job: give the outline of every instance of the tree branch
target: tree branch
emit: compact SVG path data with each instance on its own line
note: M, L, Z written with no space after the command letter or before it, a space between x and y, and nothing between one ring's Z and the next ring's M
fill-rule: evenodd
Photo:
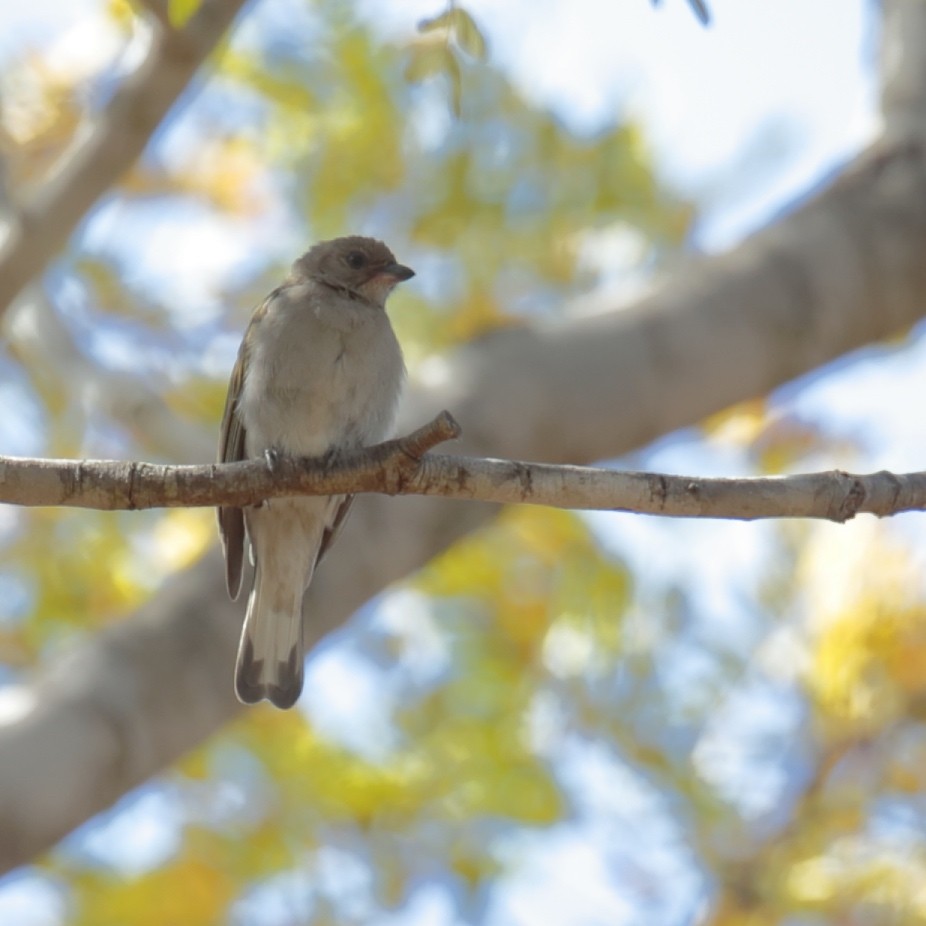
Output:
M926 134L926 4L913 0L887 0L882 4L883 14L881 52L883 134L886 139L923 139Z
M172 28L169 13L167 0L139 0L139 4L148 14L151 18L160 28L168 30Z
M152 133L188 85L192 77L233 21L245 0L205 0L182 30L155 28L151 48L144 62L116 93L89 139L70 157L33 200L18 213L0 249L0 316L29 281L33 281L64 246L92 205L126 172L142 153Z
M783 477L707 478L617 471L598 468L426 454L431 448L462 433L456 420L446 411L408 436L342 455L335 459L284 457L269 465L261 459L229 464L175 466L113 461L66 461L0 457L0 502L29 506L56 505L107 510L130 510L163 507L250 506L267 499L293 496L362 493L435 496L507 504L523 503L573 509L612 510L668 516L743 519L786 517L819 518L843 522L862 512L883 516L926 508L926 473L854 475L839 471Z

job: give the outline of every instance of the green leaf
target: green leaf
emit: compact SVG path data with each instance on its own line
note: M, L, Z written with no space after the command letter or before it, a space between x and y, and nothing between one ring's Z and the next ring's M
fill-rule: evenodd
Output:
M458 119L461 115L462 109L462 76L459 62L457 58L449 48L446 72L451 85L451 105L454 116Z
M411 46L409 59L405 69L405 80L413 84L422 82L428 78L440 75L446 76L450 84L451 96L451 107L455 116L460 117L462 105L462 76L459 62L453 50L443 41L430 39Z
M433 17L424 19L419 22L417 26L418 32L424 34L444 29L449 29L453 23L455 11L454 9L449 9Z
M185 26L190 19L197 11L201 5L202 0L168 0L168 20L173 27L179 29Z
M410 83L419 83L433 76L450 72L455 62L451 51L444 42L427 41L415 44L411 47L409 60L405 69L405 79Z
M460 48L478 61L485 61L487 57L487 47L485 39L477 24L471 15L463 9L457 8L453 10L453 27L456 40Z

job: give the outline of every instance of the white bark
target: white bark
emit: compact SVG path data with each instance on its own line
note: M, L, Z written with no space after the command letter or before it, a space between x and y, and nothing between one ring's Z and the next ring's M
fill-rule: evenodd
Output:
M489 502L500 505L527 504L578 510L599 510L667 516L751 520L763 518L815 518L843 522L865 513L883 517L926 508L926 472L899 474L884 471L864 476L838 471L770 477L711 478L429 453L432 447L459 436L459 426L446 411L412 434L340 455L338 459L282 456L270 467L262 457L233 463L181 466L106 460L51 460L0 456L0 503L28 506L63 506L107 510L136 510L164 507L250 507L268 500L300 496L381 494Z

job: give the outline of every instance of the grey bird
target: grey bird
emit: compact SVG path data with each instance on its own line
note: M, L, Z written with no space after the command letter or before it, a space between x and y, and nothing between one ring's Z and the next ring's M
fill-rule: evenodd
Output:
M401 349L385 311L385 301L397 283L415 276L380 240L354 236L320 242L295 261L287 279L258 306L246 330L231 377L221 428L218 458L221 463L266 456L271 467L280 454L322 456L375 443L386 437L392 425L405 373ZM303 683L302 599L319 561L331 545L350 507L352 496L308 497L275 499L244 509L225 507L218 510L229 594L234 600L240 591L245 542L255 571L237 656L235 687L239 701L252 704L266 698L279 708L290 708L300 696Z

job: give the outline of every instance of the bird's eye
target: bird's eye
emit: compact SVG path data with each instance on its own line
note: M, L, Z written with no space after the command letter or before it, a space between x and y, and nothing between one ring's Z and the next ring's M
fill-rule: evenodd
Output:
M366 257L361 251L352 251L347 254L345 259L347 263L351 268L356 269L363 267L366 262Z

